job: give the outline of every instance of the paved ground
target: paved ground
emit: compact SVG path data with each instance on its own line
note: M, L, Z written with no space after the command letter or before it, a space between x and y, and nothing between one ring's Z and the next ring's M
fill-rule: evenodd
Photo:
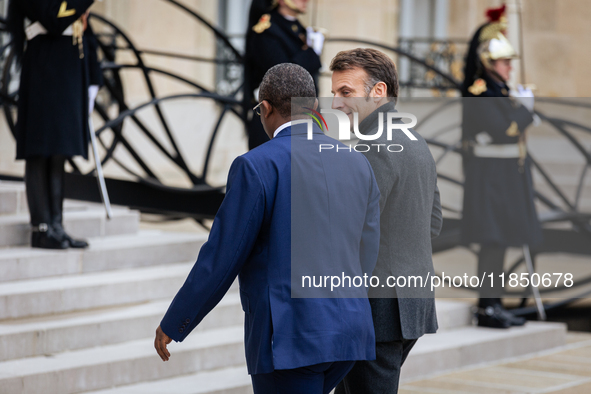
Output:
M541 393L586 394L591 393L591 333L569 333L567 346L561 350L501 364L473 368L406 384L399 390L399 394L415 394L419 393L432 394L510 394Z

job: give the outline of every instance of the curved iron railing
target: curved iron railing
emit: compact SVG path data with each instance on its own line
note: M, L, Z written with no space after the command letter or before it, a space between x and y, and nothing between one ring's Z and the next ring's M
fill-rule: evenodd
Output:
M207 181L211 160L214 155L214 144L225 116L233 115L243 121L242 106L237 97L239 89L226 96L207 89L199 83L170 70L148 66L143 59L144 54L211 64L242 64L243 56L232 44L226 35L195 11L175 0L161 0L192 17L198 23L211 31L225 49L221 57L212 58L137 48L132 39L113 23L100 15L92 14L90 23L99 23L104 27L98 35L105 81L102 95L107 99L97 102L95 110L104 123L96 131L97 139L105 150L101 159L104 165L111 161L131 177L132 181L106 179L113 203L130 206L145 212L159 213L171 218L182 216L195 218L199 222L213 218L223 198L223 188L211 186ZM547 194L536 191L536 196L554 215L545 222L565 221L572 224L574 230L567 233L545 228L546 239L554 239L537 253L560 251L591 254L591 229L588 216L579 211L580 201L591 160L591 155L568 128L591 132L588 126L548 116L538 112L541 119L550 124L584 157L586 164L581 174L574 199L570 200L540 163L534 159L534 166L564 206L555 203ZM220 110L209 135L205 157L200 173L191 169L179 146L178 141L162 109L162 105L177 100L210 100ZM124 126L129 123L136 127L162 156L190 181L191 187L185 188L167 185L130 139L125 135ZM327 43L373 46L402 57L436 75L431 84L422 88L446 90L459 90L460 84L454 77L438 69L434 65L399 48L380 43L352 38L329 38ZM0 98L10 130L14 130L17 91L10 89L17 74L13 64L13 57L8 44L0 48L0 59L3 59ZM84 173L74 161L69 161L74 171L67 176L67 197L93 201L101 201L92 172ZM460 129L460 124L453 124L434 131L427 140L430 145L444 151L435 159L438 164L451 155L461 155L459 137L452 144L441 139ZM130 105L124 88L122 70L134 69L140 72L148 92L148 99L138 105ZM434 243L434 252L448 249L459 245L459 219L446 219L444 233ZM155 75L165 76L183 84L193 92L162 97L156 94L153 79ZM153 108L157 115L157 123L163 130L169 148L165 147L151 127L138 114L148 108ZM451 99L432 111L417 126L417 130L460 101ZM130 167L114 155L117 148L125 150L141 172ZM460 187L464 186L461 175L453 176L439 173L439 180ZM558 101L551 99L538 99L542 102L586 108L591 106L583 103ZM117 54L124 51L133 54L133 62L117 63ZM458 209L444 205L447 211L457 215L461 213ZM523 262L518 259L508 272L513 272ZM591 278L585 278L576 285L591 283ZM0 31L5 31L5 26L0 19ZM110 142L107 133L113 134Z

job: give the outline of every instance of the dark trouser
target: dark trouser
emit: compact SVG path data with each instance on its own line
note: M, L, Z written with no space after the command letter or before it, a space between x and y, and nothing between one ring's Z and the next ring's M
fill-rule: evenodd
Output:
M62 221L64 186L64 170L65 156L52 156L50 157L35 157L26 159L26 172L25 179L27 198L30 214L31 226L39 226L40 224L57 225L61 225Z
M500 284L499 275L503 273L504 269L504 263L506 248L494 245L481 245L480 251L478 255L478 277L482 278L483 274L487 274L485 280L480 290L479 308L484 308L501 303L501 299L503 295L503 289ZM494 287L491 287L491 281L489 276L492 272L494 276Z
M401 368L411 350L417 342L417 339L388 342L380 342L376 343L376 360L372 361L360 361L356 362L354 367L337 387L335 394L394 394L398 392L399 381Z
M351 369L355 363L354 361L346 361L342 362L325 363L293 369L285 370L276 370L272 373L251 375L254 392L256 394L328 394L343 378Z

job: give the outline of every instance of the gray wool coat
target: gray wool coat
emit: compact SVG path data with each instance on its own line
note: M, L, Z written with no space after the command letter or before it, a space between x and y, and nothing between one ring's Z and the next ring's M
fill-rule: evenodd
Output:
M384 123L384 132L380 138L374 141L360 141L369 144L385 144L378 153L376 146L365 154L371 165L381 194L380 202L381 218L380 248L377 264L373 274L380 277L380 283L385 284L388 276L422 277L423 281L434 275L431 239L439 235L443 222L439 191L437 185L436 165L426 142L419 134L411 130L417 141L412 141L400 130L393 131L391 140L387 140L387 127ZM427 333L435 333L438 327L437 323L434 294L430 289L430 278L425 288L413 285L404 287L381 287L370 289L370 300L377 342L388 342L405 339L416 339ZM384 113L383 121L387 122L386 112L396 112L395 103L389 103L379 108L360 123L359 130L362 134L375 134L378 128L379 112ZM392 144L399 144L403 146L402 152L396 153L388 152L385 147Z

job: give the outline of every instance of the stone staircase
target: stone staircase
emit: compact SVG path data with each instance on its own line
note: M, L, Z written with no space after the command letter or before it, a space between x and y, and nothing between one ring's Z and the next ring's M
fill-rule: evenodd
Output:
M124 208L116 208L113 221L106 221L100 205L66 202L65 227L74 235L89 238L90 248L84 251L56 251L34 250L26 246L29 238L24 190L21 184L0 182L0 316L0 393L23 393L66 394L75 393L150 394L239 394L252 392L244 363L243 336L243 316L236 284L213 311L182 344L170 344L171 360L163 364L153 349L154 331L172 299L192 266L206 235L139 230L139 214ZM421 338L403 368L403 379L407 381L485 362L495 362L564 345L566 330L562 324L530 322L524 327L504 331L475 328L471 324L470 304L441 300L437 304L440 326L440 333Z

